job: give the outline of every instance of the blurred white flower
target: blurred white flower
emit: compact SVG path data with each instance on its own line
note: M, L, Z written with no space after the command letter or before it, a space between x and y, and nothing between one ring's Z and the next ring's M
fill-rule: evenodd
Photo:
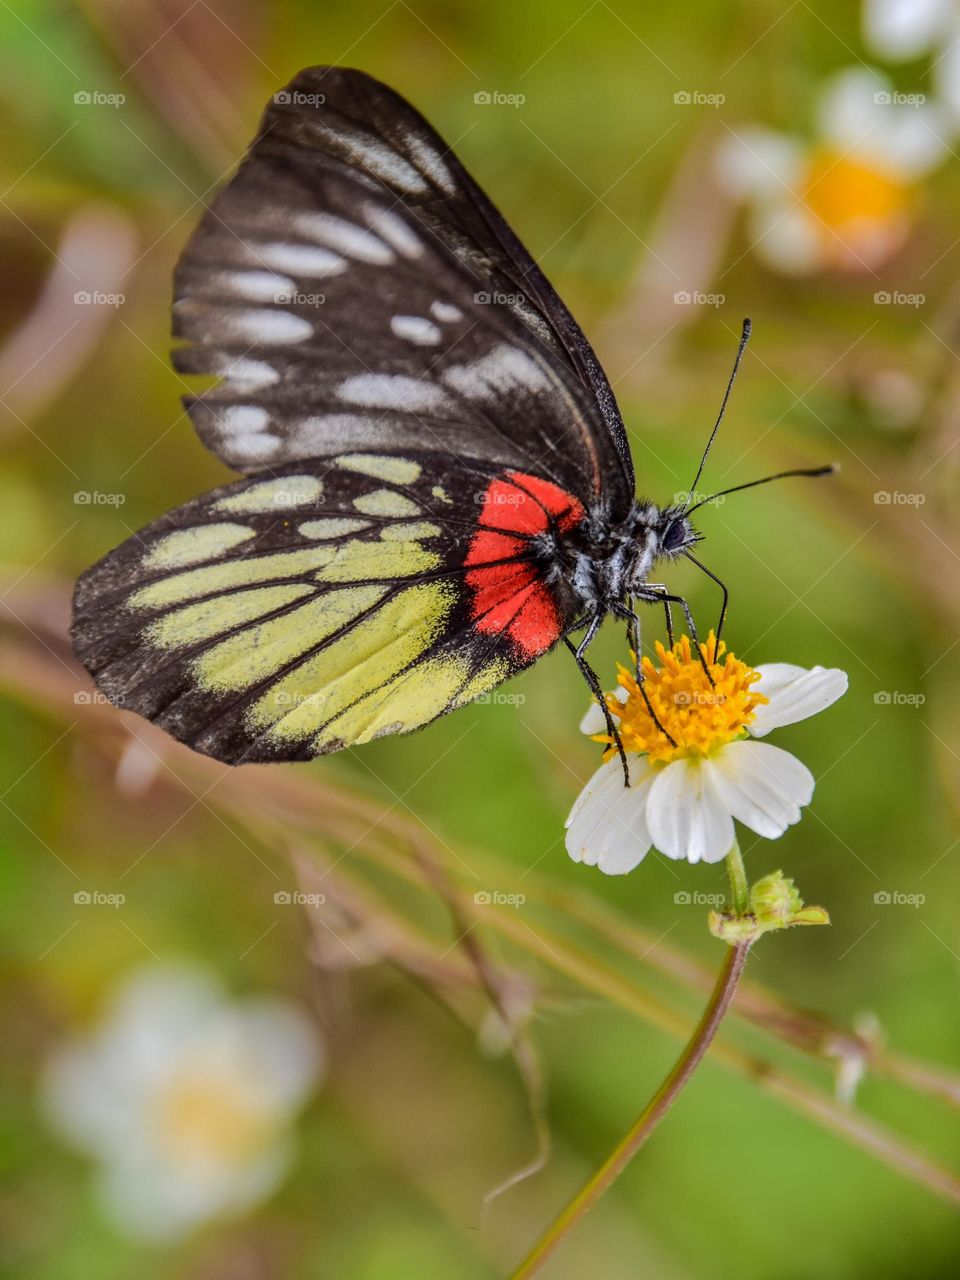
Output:
M862 21L864 40L868 47L881 58L891 61L911 60L945 40L955 28L958 12L957 0L863 0Z
M159 1243L178 1239L209 1219L243 1210L265 1198L285 1175L292 1153L291 1121L317 1080L322 1063L321 1047L308 1020L292 1006L269 998L231 1002L208 975L195 969L158 966L135 974L121 985L101 1023L86 1037L59 1050L46 1067L42 1094L49 1119L65 1138L98 1160L101 1199L112 1222L127 1234Z
M865 0L863 8L863 27L865 43L877 54L888 61L911 60L928 51L932 53L932 80L936 96L949 110L955 121L960 119L960 0Z
M828 270L871 270L901 247L911 227L917 183L947 156L950 127L940 104L898 94L880 73L866 68L849 68L827 81L819 99L814 139L801 140L761 127L749 127L721 142L716 158L719 179L730 193L745 203L749 212L749 232L756 252L774 268L789 275Z
M685 636L670 652L657 644L660 667L644 657L645 692L669 738L654 723L634 675L621 668L618 682L628 695L619 705L618 726L627 755L631 786L625 788L620 758L613 749L576 800L567 822L566 848L571 857L610 874L623 874L635 868L653 846L672 859L719 862L733 845L735 819L765 838L776 838L801 817L801 808L811 801L815 782L809 770L790 753L755 739L824 710L845 692L848 678L841 670L771 664L752 669L710 639L700 648L711 669L712 685Z

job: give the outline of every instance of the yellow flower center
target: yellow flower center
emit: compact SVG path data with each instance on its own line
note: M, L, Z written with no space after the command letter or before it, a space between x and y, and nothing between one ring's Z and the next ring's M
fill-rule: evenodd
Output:
M203 1067L188 1067L170 1083L157 1100L156 1120L159 1138L171 1159L186 1166L207 1165L235 1167L251 1160L262 1150L271 1132L271 1123L259 1100L253 1080Z
M828 149L821 149L811 156L802 196L804 203L818 221L827 254L841 263L848 256L844 250L870 257L894 246L904 233L912 199L912 189L900 176L850 155L840 155Z
M662 727L674 740L675 746L653 720L634 674L620 666L617 683L629 694L624 704L611 695L606 699L610 711L619 718L620 734L626 751L644 753L654 762L667 762L681 757L704 756L743 734L754 717L754 709L769 700L751 688L761 675L728 652L722 642L718 645L712 631L707 641L699 646L712 678L712 684L686 635L668 652L660 642L656 644L659 667L648 657L643 658L644 691ZM612 745L604 758L609 758L615 751L609 735L598 735L597 740Z

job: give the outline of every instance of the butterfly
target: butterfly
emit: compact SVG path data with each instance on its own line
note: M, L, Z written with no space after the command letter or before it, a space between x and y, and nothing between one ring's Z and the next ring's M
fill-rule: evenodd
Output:
M679 606L696 638L687 602L650 577L659 561L694 556L693 506L638 500L626 432L609 381L574 318L498 211L435 130L398 94L359 70L320 66L303 71L268 104L254 141L234 176L206 211L179 260L174 277L174 367L211 384L183 402L204 444L242 478L189 501L139 531L79 577L71 632L76 655L111 702L144 716L190 747L229 763L301 760L424 725L490 691L564 641L603 707L602 691L584 655L605 617L624 619L639 653L636 605L652 603Z

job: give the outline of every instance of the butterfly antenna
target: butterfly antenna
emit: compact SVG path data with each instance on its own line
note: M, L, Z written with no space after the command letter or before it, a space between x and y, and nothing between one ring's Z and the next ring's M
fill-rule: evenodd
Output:
M704 505L732 493L761 485L776 480L793 477L819 477L834 474L840 470L839 465L834 463L816 468L806 468L792 469L740 484L708 496L693 506L685 510L684 514L688 515Z
M736 355L717 418L701 458L696 475L688 493L690 498L696 493L697 485L700 479L710 450L723 420L733 385L739 369L745 348L750 337L752 329L752 322L748 316L743 322L741 335ZM684 514L695 508L686 507Z

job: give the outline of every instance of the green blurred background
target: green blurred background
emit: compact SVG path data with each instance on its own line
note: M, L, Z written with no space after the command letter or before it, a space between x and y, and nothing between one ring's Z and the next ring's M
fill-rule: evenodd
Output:
M947 1070L958 1061L957 761L960 157L949 156L909 194L909 235L873 270L788 278L760 260L710 158L718 141L749 122L809 137L821 84L846 65L877 61L863 46L858 5L83 1L0 5L6 130L0 159L4 1274L35 1279L335 1277L349 1280L502 1276L634 1117L676 1054L676 1039L604 995L604 963L693 1023L702 995L652 968L642 946L606 954L600 933L548 896L611 905L625 922L713 968L720 952L705 929L706 907L680 904L677 893L723 892L720 870L649 859L627 879L607 880L567 859L563 817L598 758L575 726L586 706L574 664L559 652L509 687L519 703L472 706L411 737L292 767L299 788L317 788L316 856L333 857L355 843L337 869L366 896L374 928L388 913L429 939L439 960L463 931L431 899L366 860L363 840L323 828L340 795L369 815L371 830L420 823L463 883L468 908L474 891L522 891L506 937L479 912L471 936L529 992L554 1148L547 1169L483 1208L483 1196L528 1159L536 1145L525 1091L511 1058L478 1048L481 992L458 992L455 1018L430 972L402 963L382 941L359 959L336 950L342 919L316 929L276 891L295 887L287 843L128 760L120 785L102 737L123 724L117 713L62 695L83 688L62 644L65 592L79 571L160 512L229 477L201 447L180 408L181 380L168 368L170 271L204 201L239 157L267 97L303 66L324 61L363 67L409 97L452 143L578 315L614 381L644 492L662 501L688 486L720 399L743 315L755 322L752 347L705 478L711 489L788 466L838 460L836 480L761 489L703 513L704 559L733 590L728 640L739 656L845 668L851 690L818 720L781 732L819 779L812 811L776 845L743 842L750 874L782 868L832 914L831 930L798 930L760 945L749 966L791 1006ZM189 958L213 969L237 992L274 992L298 1001L321 1026L331 1060L327 1079L298 1126L300 1151L280 1192L245 1218L155 1251L124 1240L102 1222L87 1162L64 1147L36 1107L37 1071L54 1046L96 1018L112 984L151 958ZM710 1063L612 1194L543 1273L745 1278L945 1275L958 1246L955 1205L759 1086L753 1074ZM940 1166L957 1164L957 1095L951 1101L867 1070L853 1104ZM805 1055L756 1027L733 1023L723 1036L831 1099L829 1036ZM554 933L596 964L596 983L580 983L551 962ZM709 619L718 606L712 585L678 568L671 581ZM924 89L930 58L891 70L904 91ZM79 887L126 894L122 908L74 905ZM75 284L123 295L122 305L76 306ZM623 636L605 635L595 663L608 685ZM877 291L921 293L920 305L877 305ZM475 93L523 94L521 105L476 103ZM74 102L75 93L124 94L122 105ZM720 105L674 101L683 92L722 95ZM677 292L717 295L705 306L674 301ZM122 495L122 504L75 500L76 493ZM875 895L922 895L919 906Z

